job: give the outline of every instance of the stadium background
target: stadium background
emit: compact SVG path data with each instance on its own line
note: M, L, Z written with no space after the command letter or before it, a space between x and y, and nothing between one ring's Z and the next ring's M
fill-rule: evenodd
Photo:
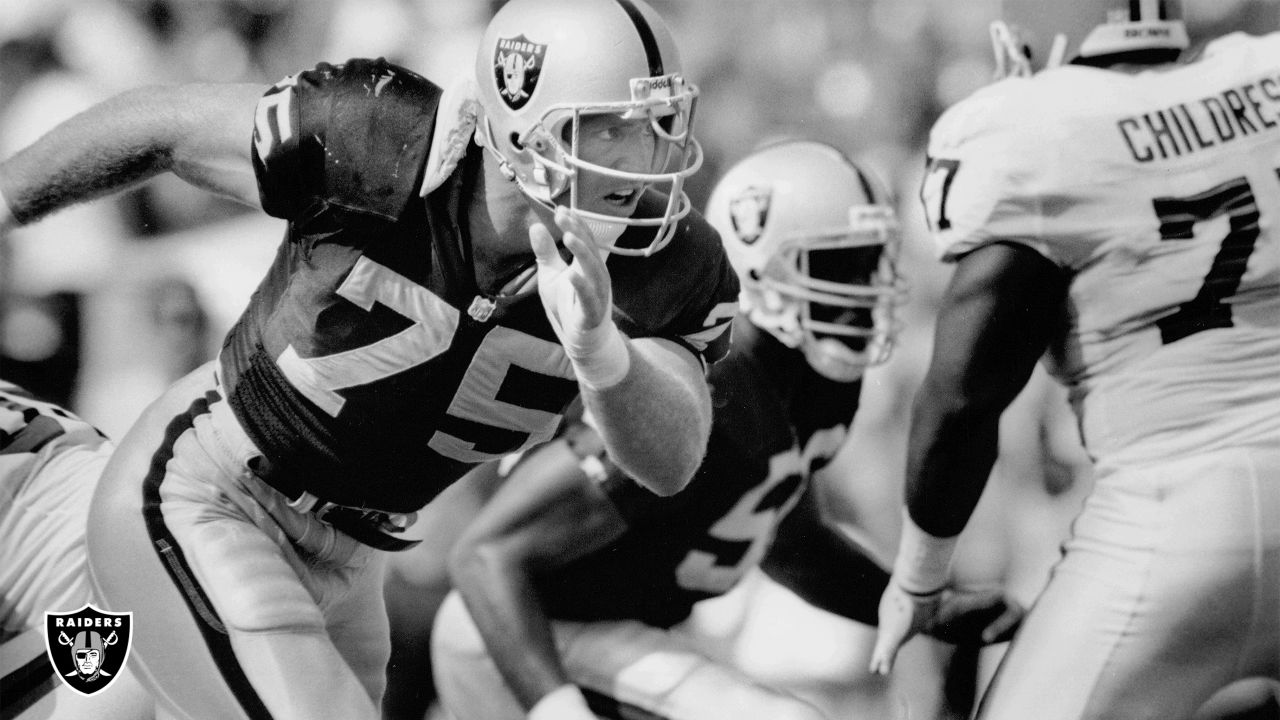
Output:
M986 24L998 13L998 0L651 0L675 31L688 75L703 89L695 127L708 159L689 191L700 208L720 171L760 142L797 135L832 142L894 187L904 229L902 268L912 287L899 348L891 362L870 372L852 439L823 479L833 513L885 555L895 546L908 404L927 362L936 302L949 271L933 260L916 197L928 129L942 109L989 81L993 66ZM283 225L163 177L125 195L72 209L0 239L0 375L66 404L116 438L167 383L213 355L274 252ZM144 84L231 80L269 83L323 60L382 55L438 81L471 71L475 43L497 2L478 0L3 0L0 4L0 155L6 156L71 114L116 92ZM962 708L974 685L961 675L950 687L927 681L953 658L951 650L924 640L911 643L895 680L874 679L864 672L873 632L814 610L759 577L701 610L694 622L718 651L765 679L792 688L835 712L872 717L937 717L944 691ZM1006 586L1028 603L1042 583L1090 477L1062 391L1039 375L1005 418L1001 460L960 553L959 572L969 584ZM1280 27L1278 0L1183 0L1193 41L1231 27L1260 32ZM985 653L979 676L988 673L997 649Z

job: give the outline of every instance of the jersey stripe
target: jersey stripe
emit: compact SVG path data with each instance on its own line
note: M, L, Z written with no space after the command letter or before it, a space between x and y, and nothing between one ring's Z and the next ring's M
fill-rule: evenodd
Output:
M287 88L282 91L265 95L259 102L256 110L253 139L259 156L265 164L276 147L284 144L293 137L291 113L292 109L293 91Z
M39 629L34 628L7 640L0 647L0 671L4 672L0 678L0 720L17 720L24 717L24 712L48 696L57 688L58 682L46 650L46 643ZM40 711L33 711L33 717L46 717L47 708Z
M707 348L709 344L728 331L731 323L727 320L711 328L694 333L680 336L700 353Z
M617 0L634 24L644 47L649 67L649 77L657 77L665 74L663 62L656 38L651 27L635 4L629 0Z

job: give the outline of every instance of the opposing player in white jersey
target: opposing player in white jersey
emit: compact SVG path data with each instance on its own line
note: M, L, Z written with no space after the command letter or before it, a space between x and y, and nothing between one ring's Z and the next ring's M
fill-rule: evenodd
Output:
M1096 483L1051 576L980 705L979 718L1186 718L1216 690L1243 676L1277 677L1280 663L1280 161L1280 36L1227 35L1192 53L1177 3L1148 0L1044 3L1006 2L1006 19L1024 29L1061 18L1062 40L1038 45L1002 23L992 28L1004 69L1017 74L983 89L946 112L933 129L922 196L940 255L957 266L942 305L931 366L914 406L907 470L904 526L893 581L882 598L873 669L888 672L897 649L935 610L955 543L983 489L996 454L998 420L1041 357L1070 391L1085 443L1096 465Z
M100 692L85 696L61 684L46 651L45 612L76 612L92 601L85 544L86 520L93 491L114 446L101 432L60 406L36 399L20 387L0 379L0 716L7 720L97 717L115 719L151 717L154 705L126 667Z

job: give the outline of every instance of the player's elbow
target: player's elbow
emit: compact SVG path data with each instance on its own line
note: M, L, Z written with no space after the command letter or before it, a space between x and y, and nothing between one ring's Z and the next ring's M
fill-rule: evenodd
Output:
M687 476L678 473L669 475L659 475L651 474L646 477L635 477L636 481L642 486L657 495L663 497L672 496L682 491L692 479L692 475Z
M646 451L642 462L635 463L636 467L627 467L622 462L618 463L641 485L657 495L666 497L679 493L692 481L704 458L711 430L710 405L708 401L705 408L697 407L692 412L677 419L673 417L666 424L666 433L660 433L661 439L650 444Z
M685 438L687 441L660 448L650 462L642 462L634 470L624 467L637 483L659 496L672 496L683 490L693 479L702 461L706 447L706 438Z

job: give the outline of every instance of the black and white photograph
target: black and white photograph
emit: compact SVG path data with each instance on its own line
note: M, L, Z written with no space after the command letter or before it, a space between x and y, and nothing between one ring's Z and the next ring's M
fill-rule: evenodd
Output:
M0 0L0 720L1280 720L1280 0Z

